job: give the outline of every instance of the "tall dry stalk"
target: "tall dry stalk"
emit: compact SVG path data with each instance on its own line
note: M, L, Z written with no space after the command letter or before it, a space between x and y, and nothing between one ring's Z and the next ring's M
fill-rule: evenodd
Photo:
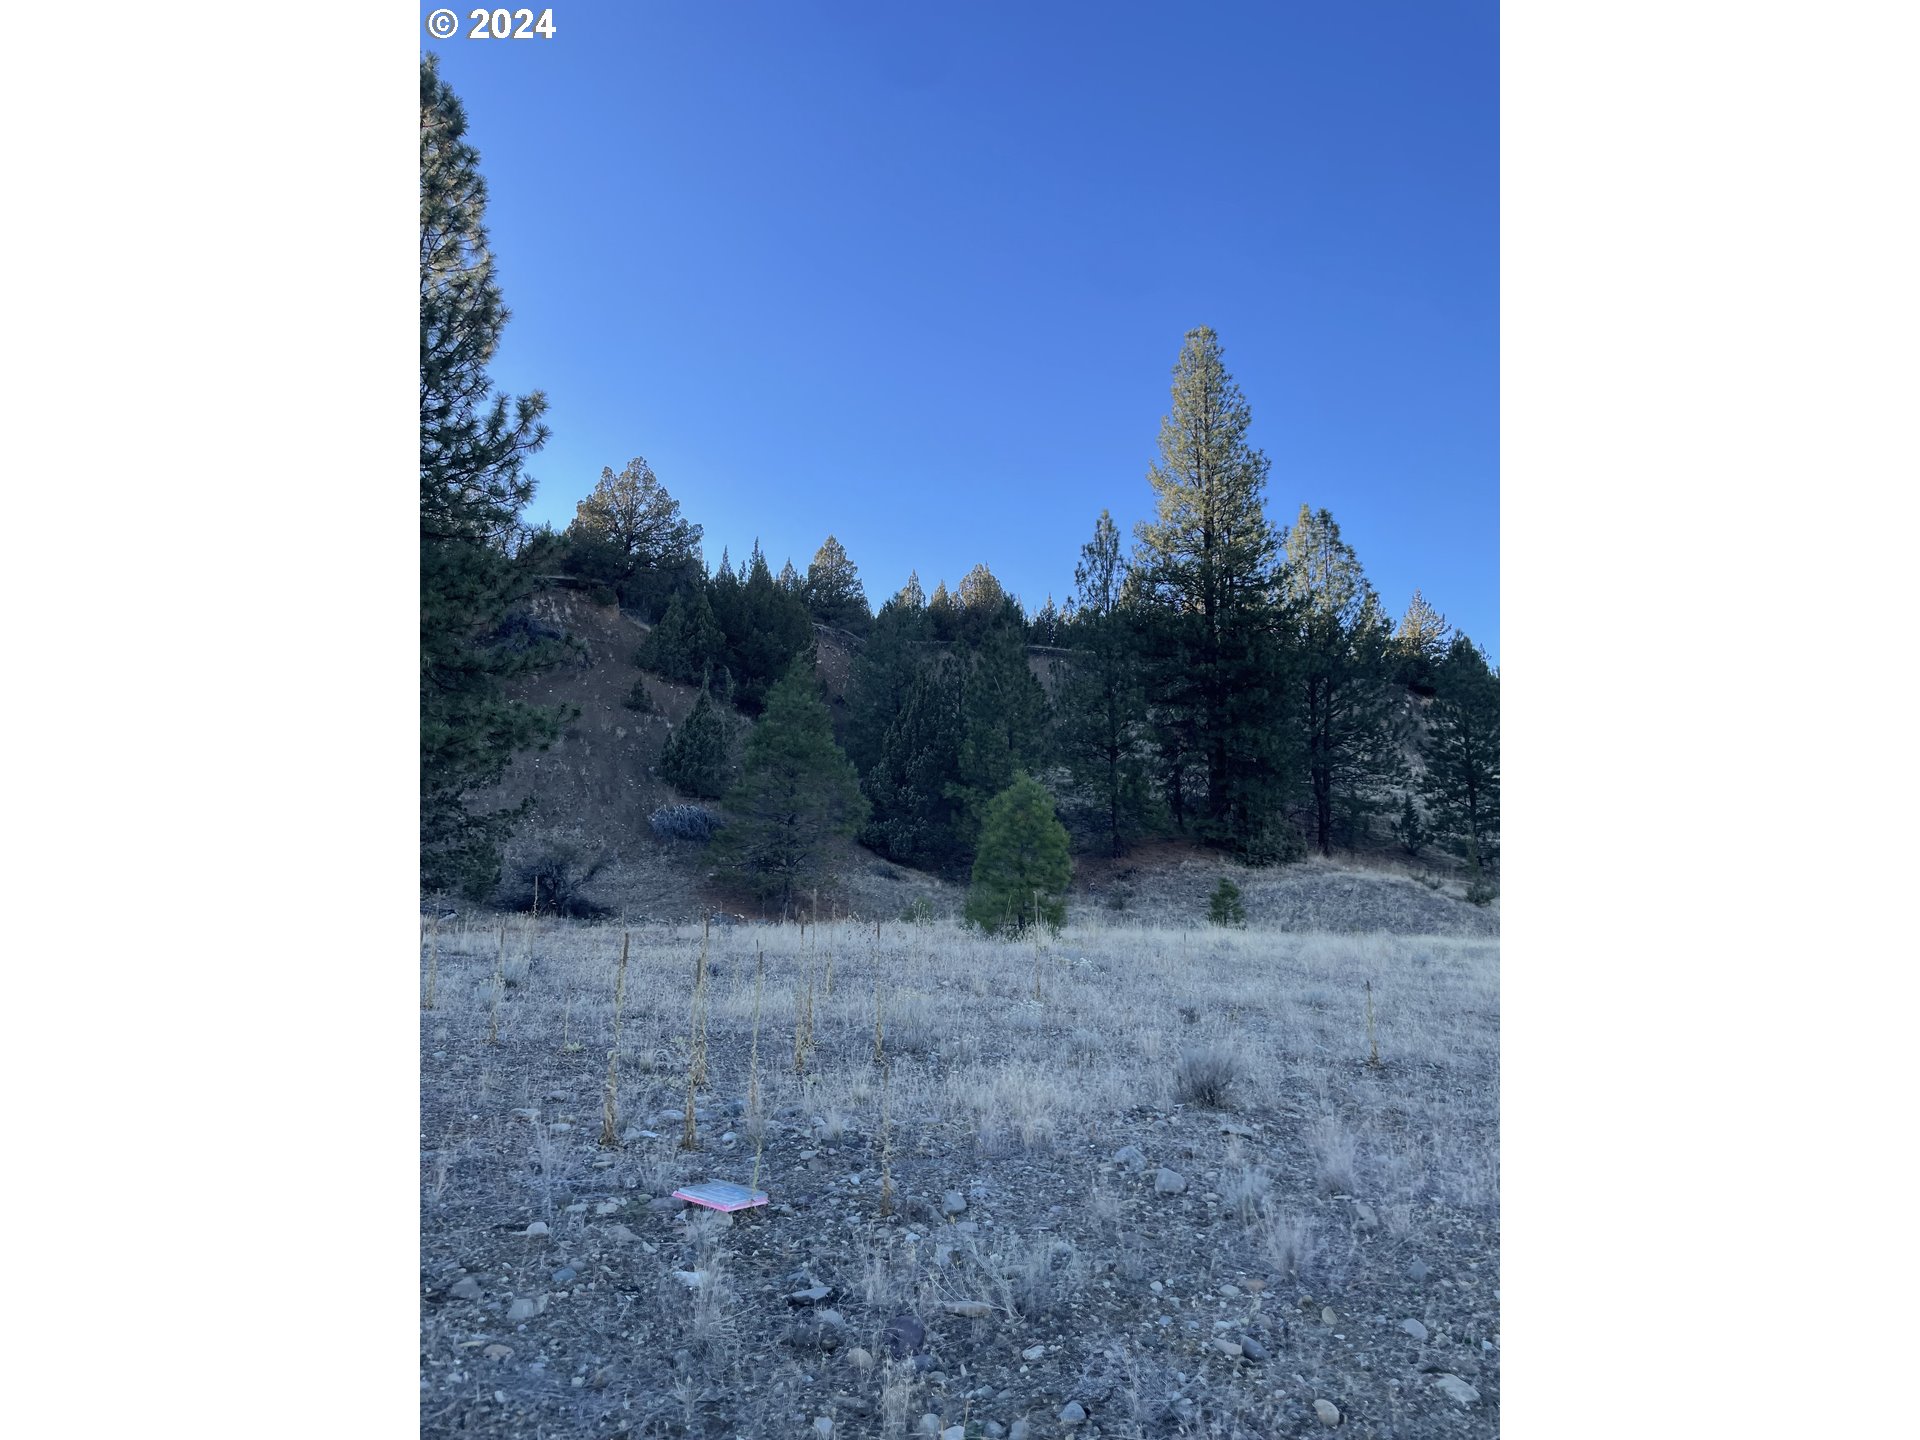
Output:
M877 972L875 978L874 1001L873 1061L876 1064L884 1064L886 1058L884 1047L884 1028L881 983Z
M437 936L439 919L436 915L431 922L429 953L422 1009L431 1010L435 1008L437 984Z
M1370 1055L1367 1063L1372 1068L1381 1068L1382 1064L1378 1050L1375 1032L1374 1013L1370 978L1365 982L1366 998L1366 1016Z
M494 985L487 1045L492 1046L497 1045L497 1039L499 1012L505 986L504 968L507 930L507 924L503 918L501 925L500 936L494 979Z
M893 1207L893 1191L890 1166L891 1152L890 1125L890 1066L883 1061L881 1071L881 1109L880 1128L882 1181L878 1203L878 1214L882 1217L889 1215Z
M765 1129L765 1123L759 1112L760 1099L757 1075L758 1037L760 1025L765 967L764 952L757 950L757 962L750 1050L749 1085L746 1103L747 1121L752 1126L755 1140L754 1164L749 1190L757 1189L757 1180L760 1169Z
M693 994L690 1026L687 1095L685 1105L683 1130L680 1147L686 1150L698 1149L698 1141L695 1109L696 1091L706 1078L705 1031L704 1003L706 979L706 941L703 935L703 944L696 962L696 976Z
M617 1146L617 1114L618 1058L621 1040L622 1017L631 933L623 932L623 943L616 981L613 1022L613 1044L609 1051L608 1066L604 1089L603 1112L603 1126L599 1142L602 1147L613 1148Z

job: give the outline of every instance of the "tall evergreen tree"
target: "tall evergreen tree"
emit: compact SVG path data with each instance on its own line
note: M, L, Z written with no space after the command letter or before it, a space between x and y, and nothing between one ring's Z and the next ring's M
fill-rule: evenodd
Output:
M949 791L960 807L962 839L971 847L989 802L1012 782L1015 774L1035 768L1044 757L1049 710L1046 694L1029 667L1022 625L1015 619L1009 622L1002 611L1002 621L983 635L976 650L964 662L962 697L963 730L957 769Z
M727 639L727 666L732 680L734 701L752 714L761 709L771 688L798 658L811 653L813 644L812 621L797 590L784 588L777 582L757 542L737 573L724 581L718 574L710 591L712 609Z
M1446 619L1425 600L1417 587L1394 634L1392 648L1395 681L1426 696L1434 695L1434 678L1448 647L1452 631Z
M724 802L733 819L715 843L721 859L748 881L758 895L786 909L803 889L826 877L830 839L854 834L865 819L867 807L850 764L833 740L829 713L809 667L798 664L768 692L765 711L745 743L741 776Z
M703 798L719 798L726 790L729 741L729 724L704 688L687 719L672 731L662 752L662 775L681 790Z
M1151 805L1145 762L1146 706L1131 610L1125 603L1127 572L1119 533L1109 511L1101 511L1092 539L1083 547L1075 573L1077 607L1070 637L1073 648L1066 660L1056 663L1060 751L1076 783L1094 796L1101 823L1101 847L1117 858L1142 828Z
M1435 833L1463 855L1476 874L1494 870L1498 857L1500 770L1499 747L1499 678L1478 647L1464 634L1455 636L1436 675L1436 698L1431 708L1425 753L1426 773L1423 787Z
M814 556L806 575L803 594L808 608L815 621L860 635L868 633L873 618L856 568L838 539L830 534Z
M1050 796L1038 782L1022 773L988 805L965 908L966 920L991 933L1017 933L1035 924L1057 931L1066 919L1064 901L1072 873L1067 833L1056 817Z
M914 680L933 657L929 616L915 577L908 587L883 605L864 644L851 662L847 687L847 750L864 779L879 759L886 733L904 708Z
M1330 512L1303 507L1287 541L1286 585L1297 638L1294 667L1305 740L1305 758L1314 840L1323 855L1330 854L1339 828L1358 830L1381 801L1384 789L1403 775L1395 737L1389 677L1390 626L1352 548L1344 542Z
M1262 509L1269 462L1247 439L1252 411L1224 366L1216 333L1205 327L1188 332L1173 373L1172 406L1160 429L1159 458L1148 474L1156 496L1156 517L1138 527L1137 569L1149 645L1148 693L1161 714L1163 775L1177 820L1186 818L1188 774L1200 783L1197 813L1203 835L1256 858L1271 858L1270 827L1279 802L1280 756L1274 751L1277 656L1273 644L1274 579L1277 539Z
M960 804L952 788L959 772L965 724L959 662L948 655L917 659L896 714L887 726L862 784L873 810L864 837L867 843L897 862L934 870L949 865L963 853Z
M699 575L701 527L684 520L678 502L668 494L645 459L636 456L617 474L607 466L590 494L579 503L566 535L569 546L567 569L605 584L615 591L620 601L656 617L672 595Z
M727 654L725 638L715 617L704 583L697 583L673 595L665 613L636 651L636 663L669 679L689 684L708 685Z
M514 400L495 392L487 370L509 317L496 278L485 224L486 190L461 103L439 76L436 56L421 63L420 207L421 877L423 887L484 894L499 877L499 845L528 806L476 810L470 795L500 781L515 752L550 745L567 718L559 709L525 705L505 697L503 682L558 661L565 647L509 619L532 592L532 570L514 557L525 531L520 518L535 489L523 463L545 443L545 397L537 392Z

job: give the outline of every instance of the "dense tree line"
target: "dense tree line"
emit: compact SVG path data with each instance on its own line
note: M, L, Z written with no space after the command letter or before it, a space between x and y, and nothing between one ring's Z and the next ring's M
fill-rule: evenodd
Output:
M721 858L766 897L786 903L816 878L820 846L848 834L902 864L989 877L996 925L1053 921L1055 816L1083 849L1115 857L1151 836L1184 836L1259 864L1395 836L1411 851L1442 843L1484 877L1498 864L1498 672L1418 591L1396 625L1329 511L1303 506L1284 532L1268 519L1269 460L1249 441L1252 413L1210 328L1184 337L1148 480L1155 508L1128 545L1103 509L1074 566L1074 593L1028 611L983 564L927 594L917 574L874 610L846 546L828 534L803 573L788 559L776 573L756 541L745 560L706 566L701 533L643 457L604 471L563 532L529 531L519 519L534 490L523 464L546 440L543 396L497 396L485 373L507 319L484 232L485 192L459 103L423 61L421 206L422 868L425 885L482 890L498 876L498 844L524 809L475 810L470 797L500 779L515 752L550 743L567 717L505 699L503 682L559 659L566 642L530 621L526 601L538 583L570 582L630 611L650 627L633 663L700 691L692 715L669 736L662 773L689 796L725 799ZM842 713L830 713L814 676L816 627L855 637ZM732 774L729 706L756 717Z

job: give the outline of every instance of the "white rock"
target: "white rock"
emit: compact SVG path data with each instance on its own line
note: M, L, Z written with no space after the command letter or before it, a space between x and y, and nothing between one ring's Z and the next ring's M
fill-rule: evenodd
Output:
M1337 1427L1341 1422L1341 1413L1337 1406L1323 1399L1316 1399L1314 1403L1315 1412L1321 1424L1328 1428Z
M1063 1425L1078 1425L1086 1420L1087 1414L1083 1407L1077 1402L1070 1401L1062 1409L1059 1414L1059 1419Z
M1184 1176L1170 1168L1162 1167L1155 1177L1155 1191L1162 1194L1176 1194L1184 1192L1188 1186Z
M1409 1318L1402 1321L1399 1328L1419 1342L1426 1342L1429 1333L1423 1323L1416 1319Z
M814 1419L812 1429L824 1440L829 1440L834 1430L834 1424L830 1418L822 1416Z
M543 1221L534 1221L528 1225L523 1234L531 1237L546 1236L550 1234L549 1226Z
M1478 1401L1480 1393L1473 1387L1453 1374L1443 1374L1436 1377L1435 1386L1441 1392L1462 1405L1469 1405Z

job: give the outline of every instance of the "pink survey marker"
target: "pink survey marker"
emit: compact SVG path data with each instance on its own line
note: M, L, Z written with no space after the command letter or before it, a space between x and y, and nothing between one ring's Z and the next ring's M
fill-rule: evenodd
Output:
M689 1203L725 1212L766 1205L769 1199L767 1193L729 1182L709 1181L696 1185L686 1186L673 1192L673 1196Z

